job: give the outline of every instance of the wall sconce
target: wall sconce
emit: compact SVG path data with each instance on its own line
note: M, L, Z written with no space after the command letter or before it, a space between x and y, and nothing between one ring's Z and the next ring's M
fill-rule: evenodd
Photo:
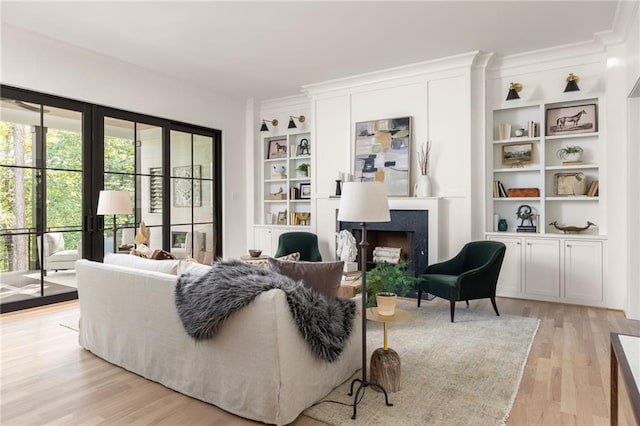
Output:
M266 124L266 122L270 122L275 128L278 124L278 120L277 119L269 120L262 119L262 124L260 130L262 132L269 131L269 129Z
M519 83L515 83L511 82L509 87L509 91L506 100L509 100L520 99L518 92L522 90L522 85Z
M303 115L298 116L300 117L290 116L290 120L288 124L288 129L297 128L296 124L295 124L294 120L298 120L300 123L304 123L305 121L305 116Z
M570 73L566 80L567 84L565 89L564 92L569 92L578 91L580 90L577 84L577 80L578 82L580 78L572 73Z

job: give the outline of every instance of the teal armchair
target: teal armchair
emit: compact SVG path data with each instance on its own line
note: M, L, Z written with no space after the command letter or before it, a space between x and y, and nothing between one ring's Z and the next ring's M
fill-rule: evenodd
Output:
M450 301L450 310L451 322L454 322L455 305L456 301L464 301L469 305L469 300L485 298L490 298L495 312L499 316L495 299L496 287L506 248L503 243L495 241L476 241L467 243L455 257L447 261L427 266L425 273L421 275L425 280L417 284L418 292L418 307L420 307L422 292L424 291Z
M317 235L307 232L287 232L280 235L278 242L278 246L274 257L279 257L298 252L300 253L300 260L305 261L319 262L323 260L319 250Z

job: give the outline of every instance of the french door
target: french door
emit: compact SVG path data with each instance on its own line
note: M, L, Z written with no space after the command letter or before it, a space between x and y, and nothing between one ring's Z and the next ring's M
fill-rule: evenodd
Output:
M90 109L84 104L3 87L0 105L0 299L2 312L77 298L77 290L74 267L75 260L82 257L84 189L86 185L85 164L89 147L87 125Z

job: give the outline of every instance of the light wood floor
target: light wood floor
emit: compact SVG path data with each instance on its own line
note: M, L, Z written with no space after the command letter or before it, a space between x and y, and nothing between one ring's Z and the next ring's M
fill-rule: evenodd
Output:
M239 418L213 406L182 395L106 362L79 348L77 333L59 325L61 321L78 316L78 302L68 302L48 307L2 315L0 319L1 329L1 392L0 423L5 426L55 424L68 425L125 424L194 425L251 425L256 423ZM566 305L510 299L497 299L500 313L540 318L541 322L529 356L520 388L507 425L576 425L609 424L609 335L611 331L640 335L640 321L626 320L621 312ZM620 424L634 424L626 397L623 393ZM323 423L301 416L293 423L298 426L319 425ZM471 301L471 308L492 311L490 303L483 301ZM437 299L429 303L448 303ZM462 302L457 309L466 309ZM351 423L347 415L345 424Z

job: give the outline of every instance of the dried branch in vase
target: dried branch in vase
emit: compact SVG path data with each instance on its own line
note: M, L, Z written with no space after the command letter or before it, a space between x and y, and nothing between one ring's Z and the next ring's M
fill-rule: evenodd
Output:
M429 176L429 159L432 142L430 141L425 142L418 153L418 159L420 167L421 174L425 176Z

